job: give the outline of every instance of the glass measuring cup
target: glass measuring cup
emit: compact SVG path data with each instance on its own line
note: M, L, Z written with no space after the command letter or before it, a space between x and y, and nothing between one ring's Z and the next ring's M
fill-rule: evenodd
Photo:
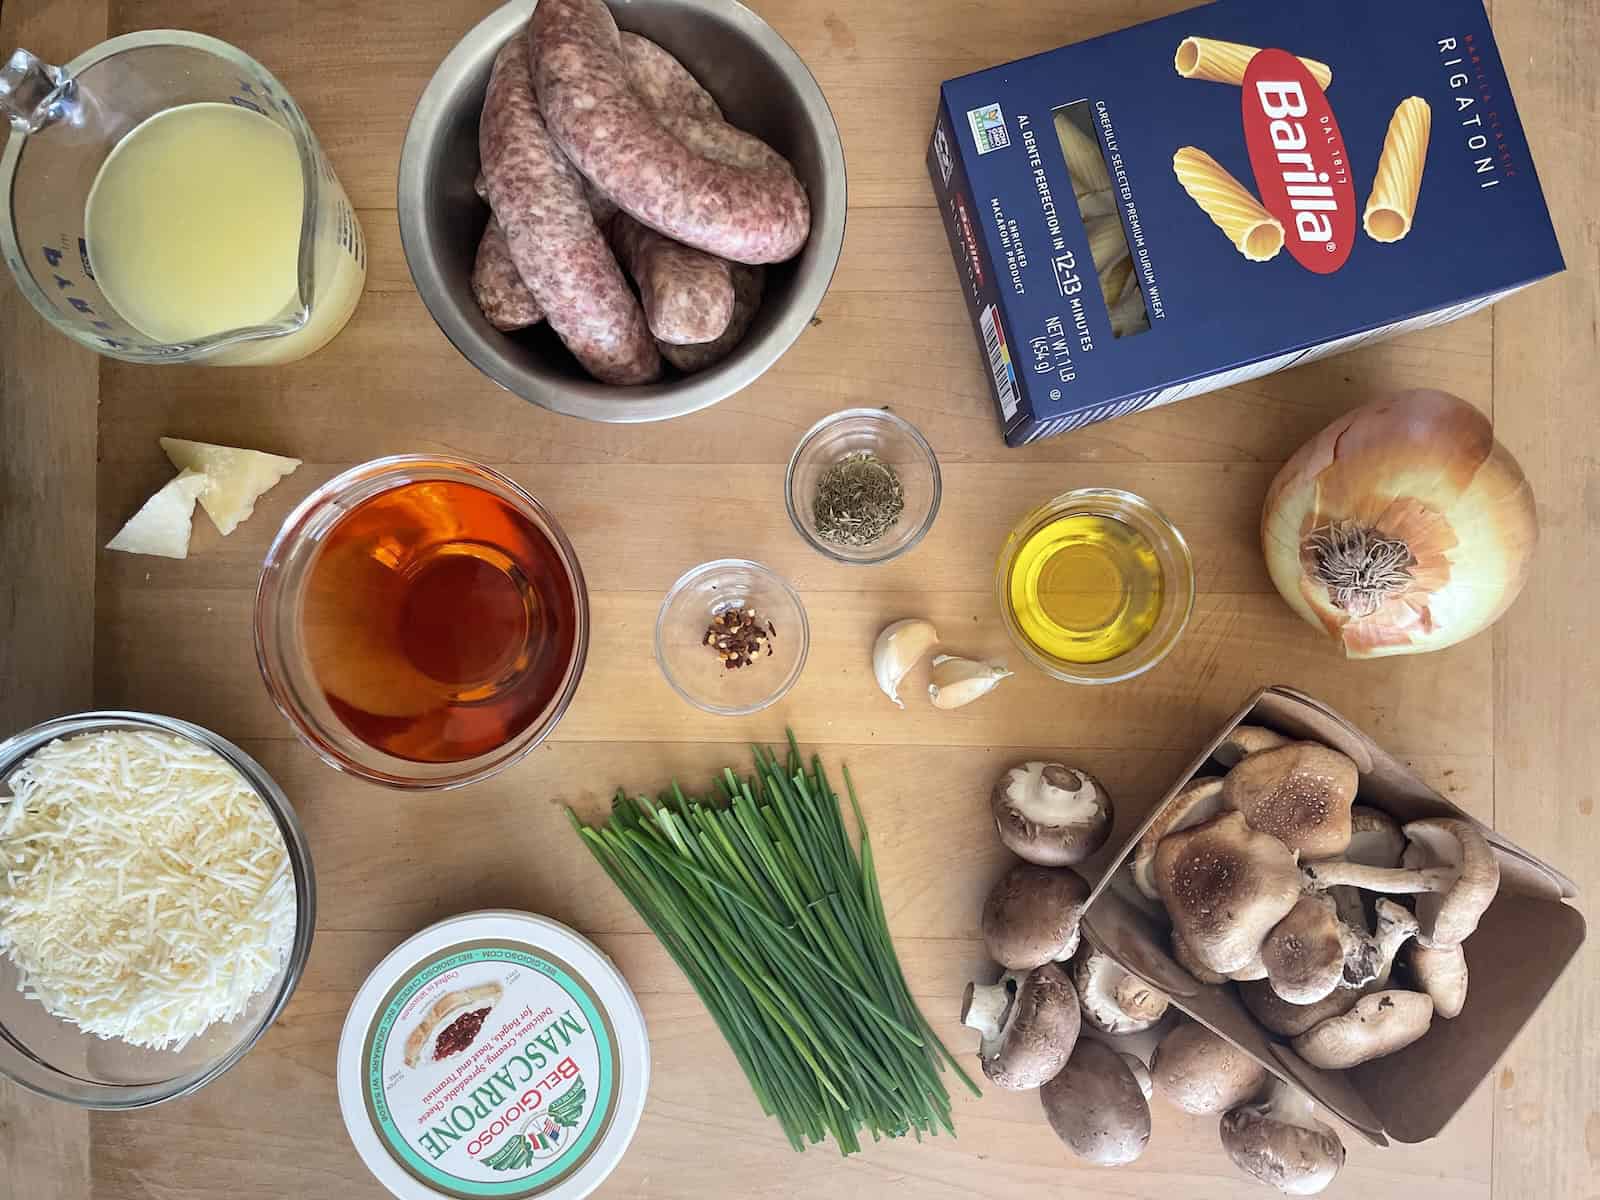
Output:
M0 108L13 128L0 160L0 197L7 200L0 226L0 251L26 298L59 331L99 353L126 361L226 365L282 363L297 360L320 348L344 327L359 300L366 277L366 248L356 213L302 114L282 84L261 64L224 41L186 31L154 30L119 36L96 46L59 68L18 49L0 69ZM299 163L302 198L294 290L280 311L257 323L178 341L164 341L141 330L109 299L96 277L86 215L101 166L127 135L154 116L191 105L231 105L265 117L290 134ZM205 265L205 271L229 272L229 261Z

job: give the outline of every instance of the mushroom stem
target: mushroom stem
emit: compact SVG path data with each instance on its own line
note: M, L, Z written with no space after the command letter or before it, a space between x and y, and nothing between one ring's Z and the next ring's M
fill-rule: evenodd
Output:
M1415 869L1369 867L1341 860L1331 860L1303 864L1302 871L1307 885L1320 891L1343 885L1389 894L1443 893L1453 887L1459 875L1456 869L1448 867L1435 867Z
M1418 934L1419 924L1415 916L1401 905L1387 899L1380 899L1377 904L1377 930L1374 938L1378 951L1378 959L1374 990L1387 989L1395 959L1406 941Z
M1017 987L1016 976L1008 972L993 984L986 985L971 981L966 986L960 1018L962 1024L978 1031L985 1043L998 1037L1015 998Z

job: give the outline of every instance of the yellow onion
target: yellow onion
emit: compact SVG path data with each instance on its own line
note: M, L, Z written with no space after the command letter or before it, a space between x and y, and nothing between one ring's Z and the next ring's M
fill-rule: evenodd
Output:
M1295 452L1269 487L1261 524L1263 549L1273 582L1295 612L1336 639L1347 657L1364 658L1437 650L1464 640L1493 623L1513 602L1527 578L1538 532L1533 491L1513 456L1495 440L1489 419L1465 401L1442 391L1416 390L1371 403L1346 414Z

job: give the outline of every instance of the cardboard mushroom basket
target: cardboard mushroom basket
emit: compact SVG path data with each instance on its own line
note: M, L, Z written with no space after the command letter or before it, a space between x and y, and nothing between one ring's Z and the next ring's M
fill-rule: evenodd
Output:
M1318 1102L1375 1143L1419 1142L1435 1136L1468 1099L1528 1020L1585 940L1585 921L1571 901L1577 888L1561 873L1472 820L1340 715L1307 695L1274 686L1257 693L1217 735L1136 831L1092 889L1080 928L1089 944L1172 997L1173 1005L1243 1050L1274 1076L1298 1084ZM1261 955L1246 964L1230 931L1196 931L1183 966L1175 958L1173 925L1161 903L1146 898L1174 855L1154 852L1146 833L1198 827L1208 814L1226 813L1217 783L1200 781L1234 767L1243 756L1273 749L1280 741L1318 743L1348 757L1356 767L1357 839L1382 837L1363 830L1359 809L1378 810L1400 826L1423 821L1414 831L1444 844L1460 820L1482 835L1499 875L1499 886L1460 946L1470 984L1456 1016L1437 1015L1423 1036L1394 1052L1342 1070L1320 1070L1294 1050L1292 1039L1311 1057L1340 1031L1326 1028L1309 1040L1270 1033L1243 1002L1240 988L1266 988ZM1291 943L1297 953L1321 931L1339 928L1330 914L1358 911L1361 900L1345 885L1306 874L1327 915L1286 884L1285 864L1296 857L1281 847L1251 844L1243 821L1233 822L1249 871L1260 878L1264 909L1252 918L1264 928L1273 927L1293 909L1306 934ZM1378 898L1370 953L1389 957L1417 920L1395 900L1410 900L1426 932L1451 920L1450 905L1420 887L1438 881L1428 872L1428 846L1420 846L1423 862L1404 881L1413 895ZM1449 963L1434 966L1424 952L1398 956L1392 988L1408 988L1421 970L1449 971ZM1250 812L1252 779L1242 772L1232 785L1229 808ZM1347 865L1324 874L1376 883L1385 874ZM1294 962L1306 978L1328 969L1328 962ZM1282 947L1267 945L1267 965L1279 977ZM1366 1015L1384 1002L1369 995L1360 1002ZM1317 855L1313 846L1294 867L1297 874ZM1327 933L1327 954L1342 953ZM1297 831L1278 831L1294 846ZM1271 823L1252 815L1251 826Z

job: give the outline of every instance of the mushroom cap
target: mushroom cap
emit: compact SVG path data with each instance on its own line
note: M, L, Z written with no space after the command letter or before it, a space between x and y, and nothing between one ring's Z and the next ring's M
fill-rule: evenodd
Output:
M1307 1062L1322 1069L1344 1069L1394 1053L1422 1037L1430 1026L1433 1013L1433 1001L1429 995L1404 990L1388 989L1363 996L1349 1012L1328 1019L1292 1039L1291 1046Z
M1432 949L1413 942L1409 950L1408 964L1412 978L1419 988L1433 1000L1435 1015L1445 1019L1452 1019L1459 1015L1464 1005L1468 988L1468 970L1463 948L1459 945L1446 949Z
M1199 1115L1219 1113L1252 1098L1267 1080L1266 1069L1246 1052L1194 1021L1185 1021L1168 1032L1156 1048L1150 1064L1153 1086L1174 1106L1186 1112Z
M1340 984L1344 973L1346 940L1341 936L1341 924L1330 903L1315 895L1302 895L1287 915L1272 928L1262 945L1261 956L1272 990L1291 1004L1309 1004L1325 998Z
M1047 962L1069 959L1079 945L1079 921L1090 891L1088 884L1070 868L1046 867L1024 862L1013 865L993 886L984 905L981 922L983 940L991 958L1009 970L1030 970Z
M1222 777L1212 776L1191 779L1164 805L1137 844L1130 868L1137 888L1150 900L1161 899L1153 878L1154 855L1161 840L1169 834L1197 826L1214 817L1221 809Z
M1219 986L1230 981L1230 975L1213 971L1198 959L1174 928L1171 933L1170 941L1172 957L1179 965L1199 982L1215 986Z
M1459 872L1455 884L1445 892L1418 895L1415 909L1420 927L1418 941L1427 948L1444 949L1458 945L1477 929L1478 921L1497 893L1500 875L1498 861L1484 836L1471 822L1450 818L1433 818L1409 822L1402 828L1408 842L1402 861L1406 868L1453 867Z
M1227 811L1196 827L1167 835L1156 849L1153 876L1174 927L1197 959L1211 970L1226 975L1249 965L1258 955L1267 933L1294 907L1300 892L1301 874L1291 853L1275 837L1250 829L1241 813Z
M1315 742L1295 742L1249 755L1230 770L1224 780L1222 807L1242 813L1252 828L1278 838L1289 849L1311 860L1343 854L1351 838L1350 810L1360 781L1357 766L1348 756Z
M991 792L991 807L996 829L1003 844L1022 859L1039 865L1064 866L1084 862L1102 847L1111 833L1115 809L1105 787L1093 776L1058 763L1031 761L1005 771Z
M1083 1016L1091 1026L1105 1033L1120 1034L1140 1032L1153 1026L1165 1015L1171 999L1165 993L1129 972L1107 955L1084 944L1073 959L1072 974Z
M1011 993L997 1029L984 1035L979 1046L980 1063L986 1077L997 1086L1009 1090L1026 1090L1038 1087L1059 1072L1070 1057L1081 1029L1077 996L1065 970L1057 963L1047 963L1019 977L1009 972L996 984ZM975 983L968 983L960 1019L967 1025L979 993ZM973 1027L983 1028L981 1019Z
M1280 1084L1273 1097L1261 1103L1240 1106L1224 1114L1218 1126L1221 1142L1232 1163L1248 1175L1288 1195L1303 1196L1319 1194L1331 1184L1344 1164L1346 1152L1334 1129L1303 1114L1286 1120L1277 1093L1287 1087ZM1301 1101L1292 1107L1309 1111L1309 1102Z
M1041 1103L1052 1129L1075 1155L1097 1165L1110 1166L1124 1165L1140 1158L1151 1136L1151 1110L1131 1069L1118 1052L1100 1042L1081 1038L1064 1069L1040 1088Z
M1341 1015L1354 1007L1363 994L1361 989L1338 987L1324 998L1309 1004L1292 1003L1278 996L1267 979L1240 983L1238 990L1244 1005L1262 1026L1278 1036L1291 1038L1303 1033L1329 1018Z
M1251 754L1289 744L1293 740L1265 727L1247 724L1242 724L1235 727L1212 752L1212 757L1224 766L1230 768Z

